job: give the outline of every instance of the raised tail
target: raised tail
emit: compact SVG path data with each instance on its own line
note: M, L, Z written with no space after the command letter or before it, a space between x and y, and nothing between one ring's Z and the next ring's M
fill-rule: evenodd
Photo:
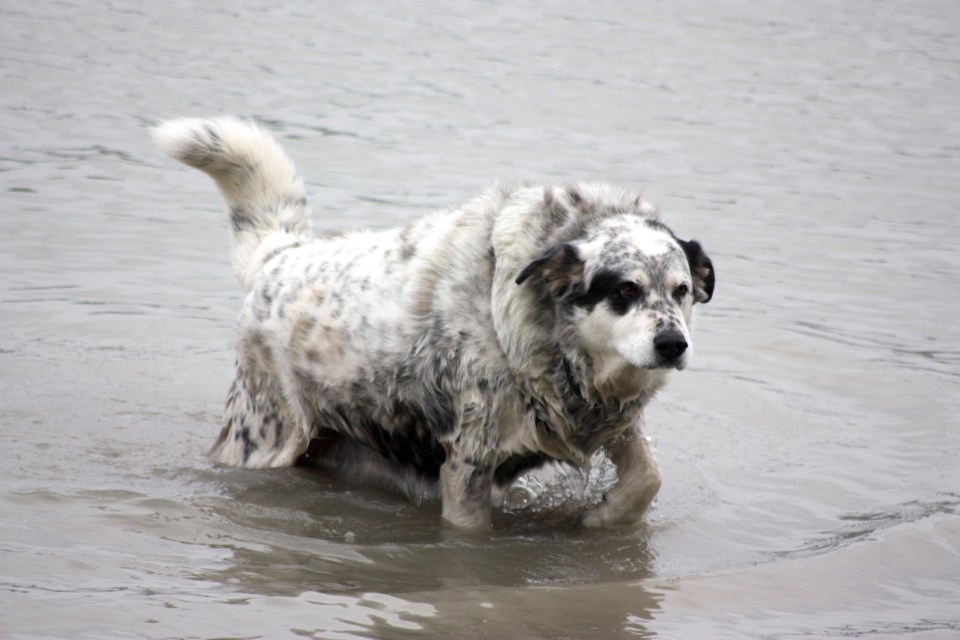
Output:
M227 204L231 221L232 263L234 272L246 291L251 289L255 278L264 261L277 252L310 236L310 216L303 184L293 163L272 136L252 122L225 116L209 119L178 119L162 122L151 129L152 138L162 150L173 158L207 173L215 180Z

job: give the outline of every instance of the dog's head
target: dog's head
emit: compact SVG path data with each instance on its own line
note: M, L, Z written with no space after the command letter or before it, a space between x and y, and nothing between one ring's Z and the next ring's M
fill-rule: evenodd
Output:
M653 208L638 200L637 211L604 218L577 238L555 244L526 266L515 280L518 285L530 286L536 280L555 306L562 328L593 363L595 374L601 377L617 376L630 367L640 370L684 369L692 352L690 328L693 304L707 302L712 298L715 281L714 266L697 241L681 241L662 222L646 216Z

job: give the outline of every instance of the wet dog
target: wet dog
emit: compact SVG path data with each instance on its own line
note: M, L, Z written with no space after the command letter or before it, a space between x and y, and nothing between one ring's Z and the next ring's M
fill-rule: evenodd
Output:
M657 218L657 211L637 195L602 183L555 186L501 184L461 206L391 230L312 238L304 186L291 160L268 133L252 123L222 116L211 120L180 119L162 123L153 129L154 139L167 154L212 176L226 200L230 216L233 270L247 293L239 321L237 373L227 399L225 425L209 456L217 463L248 468L315 464L388 483L415 497L439 491L444 519L463 528L489 528L492 488L507 486L524 472L554 460L583 468L601 448L615 464L618 479L602 501L582 516L590 526L636 521L648 508L660 487L660 471L642 431L644 407L665 382L669 371L686 367L691 351L690 325L694 304L710 301L714 290L714 267L698 242L681 240Z

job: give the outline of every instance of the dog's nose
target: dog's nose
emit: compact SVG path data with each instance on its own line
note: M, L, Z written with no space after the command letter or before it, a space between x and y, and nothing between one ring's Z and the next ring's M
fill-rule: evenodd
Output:
M670 330L659 334L654 339L654 347L658 355L667 361L674 360L684 353L688 345L682 333L676 330Z

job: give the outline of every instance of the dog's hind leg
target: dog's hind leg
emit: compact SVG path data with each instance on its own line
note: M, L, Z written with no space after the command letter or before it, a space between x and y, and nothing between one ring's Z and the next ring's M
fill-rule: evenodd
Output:
M661 474L652 446L642 434L641 429L643 423L642 419L634 427L605 445L605 450L617 469L618 479L615 485L607 491L603 502L589 511L584 518L584 525L589 526L600 526L631 523L639 520L649 508L658 492L661 485Z
M238 372L227 398L225 414L226 422L217 440L207 455L212 462L229 466L255 468L292 466L307 449L308 443L299 413L290 407L276 381L264 376L249 372L238 365Z

